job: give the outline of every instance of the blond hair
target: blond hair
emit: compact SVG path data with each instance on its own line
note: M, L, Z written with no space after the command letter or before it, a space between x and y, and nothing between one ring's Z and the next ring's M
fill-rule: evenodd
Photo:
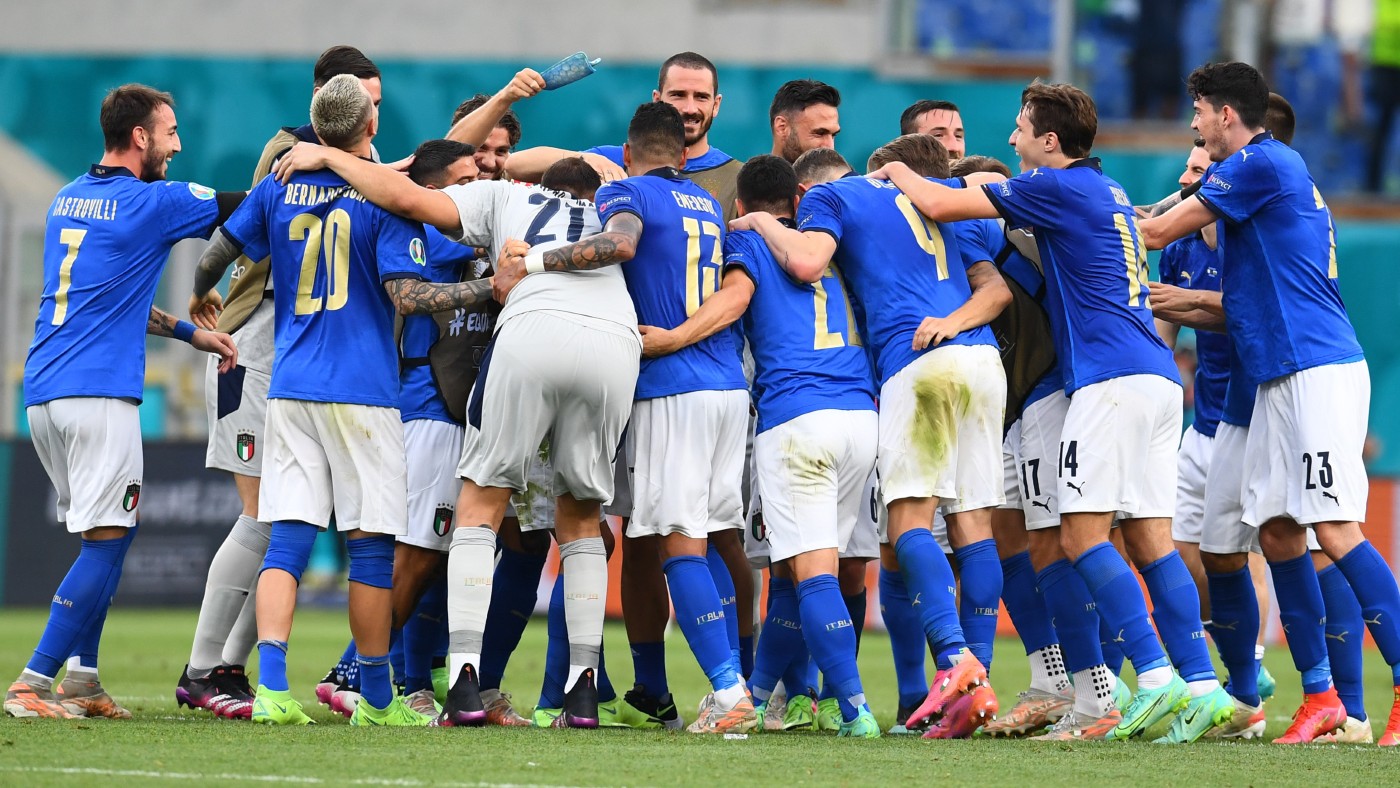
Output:
M310 109L311 122L316 135L328 146L348 150L361 141L368 130L369 121L374 109L371 96L357 77L349 74L341 74L332 78L314 94Z

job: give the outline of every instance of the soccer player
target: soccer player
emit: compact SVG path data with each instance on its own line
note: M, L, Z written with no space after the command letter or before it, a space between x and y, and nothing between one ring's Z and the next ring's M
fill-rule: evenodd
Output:
M787 585L796 584L801 632L842 706L839 735L878 739L881 730L866 706L856 663L856 635L837 580L838 554L849 542L866 500L866 482L874 468L877 426L873 375L839 272L832 266L814 283L793 281L774 259L760 235L741 230L725 237L725 263L739 263L751 275L754 291L742 321L755 360L755 393L758 424L754 447L756 475L773 562L787 564ZM791 165L778 156L758 156L746 163L739 173L739 212L765 211L792 226L797 197L797 177ZM694 323L704 325L715 299L676 329L683 332Z
M1222 277L1223 309L1247 384L1258 386L1242 467L1243 522L1259 528L1259 544L1269 563L1295 664L1303 675L1305 700L1279 743L1306 743L1343 726L1348 713L1332 685L1324 634L1325 601L1307 550L1306 528L1313 530L1321 547L1354 589L1371 633L1400 684L1400 591L1388 566L1360 531L1368 486L1362 456L1369 402L1369 373L1337 288L1333 223L1329 212L1298 154L1262 130L1269 93L1261 74L1245 63L1202 65L1187 81L1196 108L1193 123L1215 165L1199 192L1163 215L1143 222L1145 242L1156 248L1222 219L1221 236L1228 258ZM1400 745L1400 693L1379 744Z
M784 83L775 94L769 109L769 120L773 143L772 154L793 163L805 152L817 148L834 148L836 137L840 131L838 108L840 104L840 94L836 88L816 80L800 79Z
M219 376L211 363L204 382L210 433L205 467L231 472L243 510L212 560L188 663L175 688L177 704L209 710L217 716L247 719L251 714L253 698L244 667L256 640L255 587L270 535L270 524L259 520L258 503L267 394L273 360L273 312L268 261L243 258L233 267L227 299L217 321L218 329L232 334L240 349L240 364L230 374ZM382 92L379 68L357 48L341 45L328 48L318 57L313 70L313 95L334 76L347 73L359 78L378 106ZM297 127L283 127L266 144L253 173L254 186L267 175L274 161L297 142L317 139L310 123ZM192 318L199 322L200 316L192 310ZM328 688L340 687L343 678Z
M504 306L498 330L467 405L468 428L457 475L464 480L458 501L448 563L451 688L438 723L443 726L482 725L486 717L478 680L486 615L491 602L497 534L512 492L526 490L525 473L546 434L551 436L552 487L558 490L556 532L561 548L570 643L570 666L560 727L596 727L599 723L596 679L606 592L606 548L599 532L600 502L612 497L612 457L627 419L641 348L634 312L619 269L529 278L507 302L508 288L498 294ZM546 253L599 230L592 203L563 192L501 181L479 182L437 191L415 187L393 173L329 148L300 146L279 164L280 172L331 166L368 198L416 220L425 220L457 241L498 251L511 249L510 234L518 232L535 245L531 255ZM616 242L616 235L604 232L596 243L603 249Z
M950 159L955 160L966 155L965 132L959 109L954 103L942 100L920 100L906 108L900 116L900 134L930 134L941 142L947 150Z
M892 185L867 178L845 178L809 189L798 208L798 229L786 228L769 214L751 213L732 224L732 229L758 230L786 272L803 281L816 282L834 260L865 314L866 330L880 383L879 460L881 494L888 507L887 535L914 598L940 671L923 705L910 718L914 724L944 710L961 695L979 696L969 715L995 712L995 697L986 686L986 670L966 646L957 613L951 569L930 531L940 498L969 504L955 519L1000 502L1000 427L1005 394L1004 377L992 333L967 312L954 315L972 295L951 228L925 221ZM926 138L946 169L946 153L934 139Z
M1011 227L1032 227L1046 276L1051 326L1070 401L1059 442L1058 475L1061 547L1088 586L1098 612L1137 670L1140 690L1110 729L1117 708L1079 730L1084 735L1126 740L1179 710L1183 724L1172 728L1169 741L1190 741L1232 717L1235 705L1218 683L1204 642L1195 587L1170 538L1182 404L1179 378L1172 355L1155 332L1147 297L1147 256L1139 241L1133 207L1120 186L1104 175L1090 151L1098 124L1093 100L1073 86L1034 83L1023 92L1023 103L1011 141L1023 163L1022 175L978 189L955 189L922 179L896 163L879 174L892 180L922 213L939 222L1002 216ZM1145 600L1133 572L1108 539L1117 512L1130 556L1139 568L1154 602L1153 619L1181 674L1177 674L1147 620ZM1112 685L1095 685L1095 695L1111 698Z
M268 423L270 472L260 494L260 506L273 528L257 594L260 678L252 721L286 725L311 723L289 690L285 659L299 581L318 531L328 525L334 508L336 525L346 533L350 564L350 625L357 650L362 695L350 720L353 725L421 726L431 719L412 710L392 690L388 666L394 539L406 532L407 502L402 424L399 412L398 359L393 336L394 311L407 314L465 307L485 300L489 282L435 284L422 281L426 258L422 227L371 205L333 171L293 176L284 184L272 177L264 179L202 258L194 294L203 299L239 252L254 260L269 257L274 281L277 347L269 394ZM319 140L365 158L379 122L369 93L356 77L335 76L313 97L310 115Z
M127 84L108 92L100 108L105 154L90 171L59 190L46 219L43 293L24 373L25 407L35 448L58 493L58 519L83 540L78 557L55 593L48 621L30 662L5 694L4 712L13 717L131 717L101 686L97 670L98 647L110 603L120 580L124 558L136 531L143 465L137 405L142 397L145 368L145 334L175 337L220 357L218 371L228 374L238 363L234 342L227 334L201 330L153 307L157 284L172 246L183 238L206 237L231 213L243 195L219 193L198 184L165 180L170 159L182 150L171 95L143 85ZM52 682L66 660L69 669L56 694Z

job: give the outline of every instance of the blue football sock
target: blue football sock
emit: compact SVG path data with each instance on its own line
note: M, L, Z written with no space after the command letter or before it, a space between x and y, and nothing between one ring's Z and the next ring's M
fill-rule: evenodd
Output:
M545 659L545 669L538 707L551 709L562 708L566 692L565 684L569 670L569 647L567 626L564 608L564 580L561 573L556 579L551 595L548 611L548 638Z
M611 682L606 668L605 657L605 648L600 645L598 668L596 672L596 685L600 703L608 703L614 701L617 696L615 689ZM567 672L567 665L565 671Z
M1001 560L1003 579L1002 597L1013 625L1022 642L1027 655L1059 642L1042 594L1037 585L1037 578L1027 550Z
M634 669L634 681L645 688L648 695L659 699L669 693L666 665L665 642L635 642L630 644L630 648Z
M500 689L508 660L518 645L538 600L538 585L548 553L535 554L519 552L502 547L494 572L491 599L483 635L480 671L480 689Z
M1053 630L1058 636L1066 670L1072 675L1104 663L1100 634L1100 621L1094 601L1082 577L1066 559L1060 559L1041 570L1037 575L1037 583L1043 594L1045 605L1053 622Z
M1396 582L1394 574L1372 544L1368 541L1363 541L1335 563L1350 584L1363 611L1363 618L1386 663L1392 668L1392 685L1400 685L1400 588Z
M120 554L117 558L116 570L110 574L103 596L106 600L98 617L87 626L76 642L73 656L78 656L83 667L96 670L98 666L98 655L100 642L108 611L117 591L122 574L125 557L135 536L138 526L129 527L124 536L117 540L121 545Z
M818 668L822 672L825 683L833 689L835 698L845 701L843 711L848 722L855 718L855 711L866 702L856 662L854 629L841 596L838 580L832 575L818 575L798 584L798 597L804 635Z
M739 638L739 645L740 671L742 675L747 676L751 675L754 669L754 660L755 636L751 635L745 636L741 635Z
M1232 696L1251 706L1259 706L1257 689L1259 664L1254 657L1260 623L1257 599L1249 569L1246 565L1235 572L1220 574L1207 572L1207 577L1212 619L1209 628L1229 677L1229 689Z
M275 691L285 691L289 690L286 661L288 644L284 641L270 640L259 640L257 644L259 663L259 684L267 689Z
M1004 585L1002 570L994 539L986 539L954 550L954 557L960 569L961 591L959 598L959 621L969 649L987 670L991 670L1001 597Z
M1166 667L1170 663L1148 620L1146 601L1136 578L1131 569L1110 543L1104 542L1084 552L1074 564L1075 570L1083 577L1100 615L1107 624L1115 642L1119 642L1126 656L1139 675L1155 667Z
M707 550L706 561L719 597L724 615L726 634L736 672L741 672L742 662L738 629L737 596L732 576L726 562L712 543Z
M447 590L445 578L429 585L414 612L402 630L402 643L405 665L405 691L410 694L423 689L432 689L432 662L440 631L444 629L446 621Z
M47 623L27 668L31 672L53 678L65 661L74 654L83 634L103 616L110 603L110 589L113 577L119 574L125 547L122 539L96 541L84 539L75 561L54 595Z
M852 623L856 641L856 650L859 654L860 643L866 621L867 612L868 594L863 587L858 594L850 595L843 595L843 600Z
M403 630L400 628L392 631L389 652L387 656L393 684L400 690L406 690L406 660L402 636Z
M1332 686L1331 670L1326 649L1324 631L1325 607L1319 582L1311 557L1306 552L1296 558L1268 564L1274 583L1280 617L1295 667L1302 676L1304 692L1310 694L1324 692Z
M801 626L798 600L795 587L790 579L774 577L769 582L768 611L758 640L753 669L749 682L750 689L758 690L762 700L771 694L779 679L783 679L791 666L796 663L798 654L807 655L808 651ZM785 683L789 697L806 691L804 674L804 685L795 686Z
M663 565L677 621L698 663L715 690L729 689L738 683L737 666L727 633L727 626L719 595L705 558L686 555L670 557Z
M1099 643L1105 666L1111 672L1116 676L1121 676L1125 657L1121 642L1117 639L1118 633L1110 631L1108 624L1099 616Z
M912 606L902 572L881 568L879 574L879 589L881 613L890 637L899 697L899 705L911 709L916 708L925 698L929 687L925 666L925 652L927 645L917 611Z
M1173 551L1149 564L1140 571L1155 607L1152 615L1162 642L1180 676L1187 682L1212 680L1216 678L1200 617L1200 602L1198 590L1189 571L1177 551ZM1257 632L1259 624L1256 620L1251 632Z
M1327 618L1324 630L1329 661L1336 690L1347 710L1348 716L1364 721L1367 717L1364 705L1363 656L1364 628L1364 613L1355 593L1338 567L1334 564L1317 573Z
M956 581L950 566L930 531L919 527L901 535L895 545L895 550L912 604L919 614L925 636L938 659L940 668L944 669L949 658L967 645L958 618L956 599Z
M390 679L390 667L388 655L376 656L368 656L361 654L357 657L360 667L362 699L376 709L386 709L394 698L393 688Z

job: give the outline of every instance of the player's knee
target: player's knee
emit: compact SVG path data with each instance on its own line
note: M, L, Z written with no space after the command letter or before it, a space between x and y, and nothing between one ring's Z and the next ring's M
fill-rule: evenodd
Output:
M278 569L287 572L299 583L303 572L309 562L311 551L320 529L308 523L293 521L280 521L272 524L267 550L261 570Z
M1216 575L1225 574L1232 574L1241 570L1247 565L1247 554L1217 554L1201 551L1200 556L1202 565L1207 573Z
M385 535L373 535L347 541L347 550L349 557L349 566L348 581L376 588L391 589L394 560L395 543L392 537Z
M600 521L599 526L600 535L605 546L607 557L610 559L616 547L616 539L611 528L606 521Z
M1273 520L1260 527L1259 538L1261 551L1269 562L1287 561L1304 554L1307 549L1305 530L1292 521Z
M838 560L838 570L837 575L841 593L845 596L855 596L866 590L866 561L862 559L853 559L843 558Z
M519 552L532 556L544 556L548 554L551 544L551 538L548 531L522 531L519 536Z

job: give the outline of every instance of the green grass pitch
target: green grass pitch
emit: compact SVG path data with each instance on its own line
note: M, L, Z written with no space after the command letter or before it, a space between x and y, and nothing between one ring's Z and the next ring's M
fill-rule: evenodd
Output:
M187 656L196 614L192 610L150 611L117 608L108 621L101 668L105 686L134 711L134 721L23 721L0 717L0 785L165 784L237 785L260 784L409 786L502 784L550 786L655 785L1016 785L1020 786L1153 784L1198 786L1400 784L1400 754L1369 746L1278 747L1256 742L1167 747L1146 742L1051 744L998 740L939 742L903 737L854 742L818 734L754 734L745 741L658 732L476 729L356 729L314 704L313 685L342 650L347 636L344 614L317 610L298 613L289 659L293 689L321 724L302 729L268 729L175 709L173 687ZM527 715L538 693L545 643L545 625L539 618L531 623L506 675L506 688ZM860 665L872 708L886 727L893 719L895 696L888 642L880 633L866 633ZM42 628L45 611L4 609L0 617L0 672L18 674ZM688 719L706 686L677 631L668 642L672 689ZM1269 737L1281 734L1299 700L1296 675L1282 647L1270 649L1267 663L1279 681L1279 694L1269 708ZM1018 642L999 641L993 680L1006 707L1029 678ZM1389 672L1376 653L1367 650L1368 710L1378 733L1392 705ZM630 686L630 666L622 627L610 623L606 632L607 651L620 689Z

